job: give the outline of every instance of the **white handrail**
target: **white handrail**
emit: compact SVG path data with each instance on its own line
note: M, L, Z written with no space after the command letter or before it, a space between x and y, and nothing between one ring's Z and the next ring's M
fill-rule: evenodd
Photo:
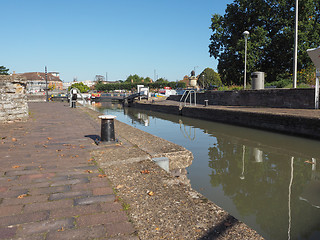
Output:
M186 93L187 91L188 93L187 89L186 91L184 91L183 95L181 96L183 97L181 97L179 102L181 102L183 98Z
M77 95L78 93L81 97L83 101L83 102L82 106L83 105L87 104L87 102L83 96L78 88L74 87L72 89L71 88L69 92L70 98L70 105L71 107L72 98L71 100L72 94L72 90L74 90L74 88L77 92Z
M196 106L196 91L194 90L186 90L180 100L180 103L186 93L187 92L188 92L186 98L184 99L184 103L186 107L186 102L188 98L189 97L190 97L189 102L190 100L190 107L192 104L192 93L194 93L194 106Z

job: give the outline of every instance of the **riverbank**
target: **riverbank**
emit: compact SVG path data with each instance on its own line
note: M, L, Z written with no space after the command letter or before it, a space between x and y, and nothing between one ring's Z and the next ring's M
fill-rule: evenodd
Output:
M172 176L150 160L164 157L170 159L170 169L184 169L192 160L192 154L182 147L139 130L117 121L115 127L117 142L113 144L103 144L97 145L93 142L100 134L100 123L97 112L83 107L72 109L65 103L29 103L30 119L26 122L1 125L2 142L1 147L1 199L0 236L4 239L69 239L73 237L93 237L107 239L250 239L263 239L256 232L239 221L192 189L183 175Z
M139 108L147 110L163 112L190 117L197 118L231 124L247 127L271 131L316 139L320 139L320 111L312 109L299 109L277 108L255 107L229 106L210 105L206 106L197 104L196 106L192 105L188 105L184 106L184 103L170 100L164 100L152 101L143 100L139 101L136 101L133 106Z

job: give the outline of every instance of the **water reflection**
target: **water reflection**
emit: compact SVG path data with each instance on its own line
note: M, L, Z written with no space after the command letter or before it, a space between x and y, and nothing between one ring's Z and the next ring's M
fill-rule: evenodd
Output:
M181 145L192 151L194 155L193 163L188 169L188 176L194 188L244 222L256 230L267 239L320 239L320 169L317 165L320 154L319 141L310 140L257 130L228 125L161 113L141 111L133 108L124 110L124 114L119 120L129 123L133 121L150 133ZM148 119L149 128L145 128L145 122L140 119Z
M179 120L180 130L184 137L190 139L191 141L195 140L196 136L196 129L191 126L186 126L180 118Z
M129 110L127 110L131 108L125 108L124 110L124 114L128 115L132 119L132 123L136 123L135 122L144 126L149 126L150 120L149 121L149 116L147 114L143 113L137 112L133 114L129 114Z
M310 195L303 199L310 203L311 199L320 199L319 182L311 176L320 174L314 166L316 161L310 165L307 158L303 157L293 157L287 154L287 151L279 152L277 148L281 146L270 145L265 147L264 151L255 147L256 143L243 145L239 144L238 140L231 137L224 136L224 138L216 138L218 143L214 146L209 148L209 166L212 170L210 177L210 182L213 187L222 186L225 195L229 196L235 205L242 219L247 216L255 216L255 221L270 239L291 239L291 235L295 238L307 238L311 237L310 233L315 232L319 233L320 214L319 210L315 209L316 204L307 204L301 201L301 196L307 191ZM288 234L283 230L286 225L288 226ZM314 191L316 186L318 187L318 191ZM311 191L306 190L312 187ZM277 151L270 150L275 148ZM238 180L240 175L241 182ZM289 214L289 220L286 218ZM290 227L294 224L294 228Z

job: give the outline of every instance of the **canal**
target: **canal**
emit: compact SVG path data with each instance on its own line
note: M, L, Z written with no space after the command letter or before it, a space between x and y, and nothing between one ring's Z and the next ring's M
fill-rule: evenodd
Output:
M118 104L104 103L96 107L100 112L117 116L117 120L133 126L137 128L180 145L191 151L194 156L193 162L187 169L187 176L193 188L255 230L267 239L320 239L320 142L318 141L253 129L246 128L162 113L148 111L132 108L123 108Z

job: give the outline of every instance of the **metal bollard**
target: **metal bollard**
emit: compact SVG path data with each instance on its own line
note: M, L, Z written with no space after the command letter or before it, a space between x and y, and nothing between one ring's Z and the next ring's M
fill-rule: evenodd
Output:
M208 100L204 100L204 105L205 107L208 106Z
M103 115L98 117L101 119L101 142L108 142L115 141L114 121L114 120L116 117L117 116L109 115Z

